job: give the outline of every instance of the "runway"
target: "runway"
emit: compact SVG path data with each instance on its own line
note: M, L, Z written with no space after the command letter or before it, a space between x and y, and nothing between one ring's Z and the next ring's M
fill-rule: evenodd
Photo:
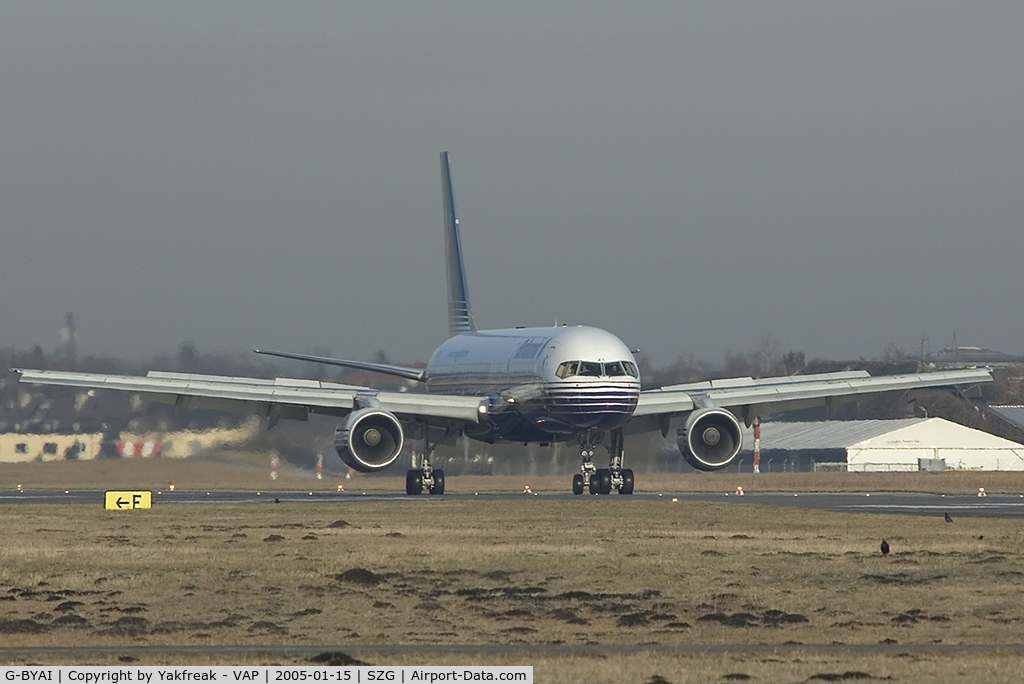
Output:
M913 493L748 493L742 496L731 493L636 493L630 497L608 496L574 496L568 492L541 492L525 494L521 492L493 491L412 497L392 491L303 492L299 491L237 491L166 490L153 492L153 506L219 504L252 505L272 505L276 503L339 504L357 505L361 503L386 501L398 504L429 504L444 501L468 501L521 500L525 506L534 499L576 501L583 506L623 500L658 501L667 504L703 501L734 505L755 504L843 512L897 514L927 516L947 514L954 517L1024 518L1024 495L959 496ZM26 490L0 491L0 505L36 504L51 505L84 504L104 505L104 490Z

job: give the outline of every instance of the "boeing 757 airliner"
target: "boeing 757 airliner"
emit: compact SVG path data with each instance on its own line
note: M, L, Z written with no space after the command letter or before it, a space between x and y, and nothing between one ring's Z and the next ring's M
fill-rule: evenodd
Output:
M384 392L371 388L319 381L279 378L273 380L152 371L144 377L20 369L22 382L130 391L147 400L175 404L180 411L201 407L267 416L270 429L282 418L304 420L312 413L333 415L342 419L335 431L335 449L344 463L361 472L379 471L396 462L407 438L422 441L420 467L406 472L406 492L410 495L445 492L444 472L431 466L431 455L437 446L465 437L486 442L578 442L582 464L572 483L573 494L634 493L634 472L624 466L624 435L658 430L666 437L674 429L683 458L698 470L725 469L741 449L741 421L749 425L755 417L793 409L825 405L834 411L837 403L881 391L990 382L989 370L977 369L878 377L859 371L762 379L738 378L642 390L635 358L626 344L608 331L584 326L478 330L474 324L463 263L459 222L455 211L448 154L441 153L441 162L450 338L433 353L425 369L270 351L255 351L281 357L375 371L421 382L425 393ZM609 452L608 468L598 468L593 458L599 444Z

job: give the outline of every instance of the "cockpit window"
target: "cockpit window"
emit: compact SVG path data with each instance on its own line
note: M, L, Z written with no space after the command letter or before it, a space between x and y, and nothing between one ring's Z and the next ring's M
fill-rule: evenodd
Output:
M574 376L601 377L601 376L614 377L626 376L635 378L639 377L636 366L630 361L611 362L603 364L599 362L573 361L561 363L556 371L556 376L563 379Z
M566 378L577 374L579 363L578 361L574 361L570 362L564 362L560 364L556 372L557 377L562 378Z

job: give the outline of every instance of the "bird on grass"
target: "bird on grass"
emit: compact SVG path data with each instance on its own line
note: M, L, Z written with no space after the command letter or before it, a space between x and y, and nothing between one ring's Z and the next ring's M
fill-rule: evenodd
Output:
M951 523L954 521L953 520L948 513L944 513L944 518L946 523Z
M885 555L889 554L890 549L889 545L887 541L883 539L881 542L880 549L882 554Z

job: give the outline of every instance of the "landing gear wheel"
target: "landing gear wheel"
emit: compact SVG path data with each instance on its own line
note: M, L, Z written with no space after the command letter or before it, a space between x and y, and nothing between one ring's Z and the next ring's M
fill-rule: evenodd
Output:
M611 490L611 474L609 469L598 469L592 478L591 483L591 491L594 492L595 479L597 484L597 493L604 495L610 494Z
M423 478L422 477L422 471L418 470L408 470L406 476L406 495L418 495L422 493Z
M595 495L600 493L600 483L599 478L597 472L593 472L590 477L589 484L589 494Z
M633 493L634 485L634 477L632 469L624 469L621 471L622 483L618 489L619 494L624 495L630 495Z
M582 495L584 488L584 479L582 474L577 474L573 476L572 491L574 495Z
M445 490L445 478L444 471L438 469L433 471L433 484L430 490L430 494L435 495L442 495Z

